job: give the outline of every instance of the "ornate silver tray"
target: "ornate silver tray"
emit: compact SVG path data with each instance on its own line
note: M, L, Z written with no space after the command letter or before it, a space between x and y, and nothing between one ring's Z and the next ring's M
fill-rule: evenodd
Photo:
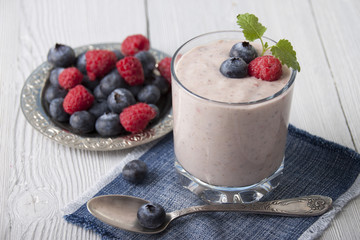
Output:
M71 132L67 129L62 127L51 119L47 112L42 100L43 92L47 85L48 79L53 66L49 62L44 62L32 72L25 82L21 92L21 109L27 120L33 127L45 136L61 144L74 148L98 151L120 150L133 147L150 142L159 138L172 131L172 111L171 106L164 109L165 112L161 113L161 117L159 121L146 130L140 133L124 135L118 137L108 138L104 138L96 136L82 136ZM74 48L76 56L87 50L98 49L106 49L111 50L120 49L121 43L103 43L90 45ZM155 49L150 49L158 61L163 58L169 56ZM168 96L171 102L171 95Z

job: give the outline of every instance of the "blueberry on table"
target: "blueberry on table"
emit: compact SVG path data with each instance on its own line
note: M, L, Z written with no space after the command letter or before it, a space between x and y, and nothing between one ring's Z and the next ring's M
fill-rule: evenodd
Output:
M130 91L124 88L120 88L116 89L108 96L107 101L110 110L116 113L121 113L123 109L127 107L136 103L136 101L134 97Z
M124 79L120 76L119 72L115 69L104 77L100 82L100 88L103 93L108 96L112 91L118 88L123 88L127 85Z
M50 72L50 75L49 79L51 84L56 87L60 87L60 85L58 81L59 74L65 69L63 68L55 68Z
M138 223L142 226L146 228L153 229L155 229L161 226L165 221L166 217L166 213L164 209L161 205L154 203L149 203L142 205L138 210L137 215Z
M63 104L64 99L62 98L57 98L52 100L49 106L49 111L52 118L57 121L61 122L65 122L69 120L70 116L69 114L64 111Z
M248 42L244 41L245 42L240 42L233 45L230 51L230 57L236 57L241 58L247 63L249 63L258 56L258 55L254 47Z
M57 87L51 85L45 90L45 94L44 96L46 101L49 103L54 99L57 98L64 98L66 96L67 92L67 90Z
M133 183L139 183L143 181L147 174L148 170L146 163L140 160L132 160L126 164L122 170L122 177L126 180Z
M74 50L70 47L66 45L56 43L55 46L50 49L48 53L47 58L48 62L52 63L53 64L57 67L63 67L65 68L70 66L74 64L76 57L75 59L75 54Z
M247 76L247 70L248 66L244 60L240 58L232 57L233 58L229 58L222 63L220 67L220 71L225 77L232 78L242 78Z
M124 132L124 129L120 123L119 116L118 114L114 113L106 113L102 115L96 120L95 126L96 130L101 136L105 137L109 137L118 135L123 132Z
M69 122L71 126L76 132L83 133L89 133L93 131L95 127L95 116L94 116L90 113L87 111L79 111L74 113L70 116L70 120Z
M143 87L137 95L137 98L139 102L144 102L150 104L154 104L160 99L161 95L161 93L158 87L154 85L147 85Z

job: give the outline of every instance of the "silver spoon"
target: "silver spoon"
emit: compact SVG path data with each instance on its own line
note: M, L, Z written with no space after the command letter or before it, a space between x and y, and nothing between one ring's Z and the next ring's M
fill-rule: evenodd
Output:
M138 233L149 234L155 234L164 231L171 221L179 217L198 212L239 212L261 214L300 217L317 216L326 212L332 206L332 199L326 196L314 195L288 199L268 201L269 202L258 202L246 204L237 203L233 204L204 205L191 207L166 213L166 220L159 228L153 229L144 228L137 222L137 212L140 206L149 202L147 201L136 197L124 195L104 195L93 198L87 202L87 207L90 213L101 221L110 225L121 229Z

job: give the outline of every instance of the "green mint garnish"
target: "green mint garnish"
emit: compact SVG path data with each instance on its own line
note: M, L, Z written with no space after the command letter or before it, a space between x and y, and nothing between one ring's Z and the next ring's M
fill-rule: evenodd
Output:
M277 44L269 47L267 42L264 43L263 38L262 40L263 35L267 29L259 22L257 17L252 14L247 13L243 14L239 14L237 17L237 22L243 32L245 38L249 41L254 41L259 38L263 49L261 55L262 57L269 48L274 57L278 58L282 64L284 64L300 72L300 66L298 62L296 57L296 53L293 49L291 43L287 40L283 39L277 42Z

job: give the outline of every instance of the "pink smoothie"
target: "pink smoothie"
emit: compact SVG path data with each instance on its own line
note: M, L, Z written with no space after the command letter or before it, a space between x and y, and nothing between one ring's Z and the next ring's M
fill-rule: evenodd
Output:
M291 101L292 87L270 100L258 101L271 96L283 89L290 79L291 70L284 66L282 78L273 82L262 81L253 77L241 78L242 79L227 78L220 73L219 69L222 62L229 57L229 51L234 44L241 41L227 40L219 40L192 49L175 61L175 73L178 80L183 86L173 79L172 83L173 101L174 133L175 156L184 169L197 178L211 185L238 187L252 185L272 175L279 167L283 161ZM261 45L253 43L252 44L260 53Z

